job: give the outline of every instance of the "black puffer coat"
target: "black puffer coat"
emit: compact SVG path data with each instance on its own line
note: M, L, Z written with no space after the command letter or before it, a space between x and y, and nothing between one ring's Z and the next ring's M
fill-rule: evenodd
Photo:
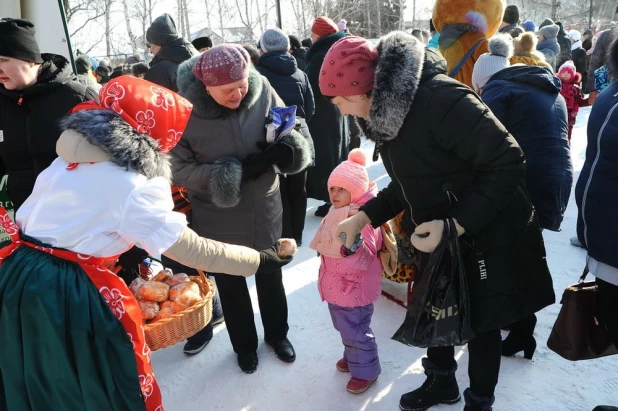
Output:
M255 68L258 72L267 78L272 86L287 106L297 105L297 115L309 121L315 112L315 105L313 93L307 75L298 69L296 61L294 57L286 52L270 52L261 56L259 60L259 65Z
M146 73L144 79L176 92L178 91L177 82L177 72L180 64L194 56L199 54L193 46L180 37L162 48L154 57L150 63L150 68Z
M324 58L331 46L340 39L346 36L342 31L320 39L313 44L306 54L308 64L307 73L313 92L315 100L315 114L308 123L310 132L313 139L316 154L315 167L309 168L307 180L307 193L308 197L324 201L329 201L327 182L330 175L334 168L347 158L349 152L350 136L348 121L330 101L323 96L319 87L319 75Z
M535 312L554 302L553 286L545 258L545 251L539 225L524 188L525 163L523 153L518 144L471 89L446 76L446 62L437 51L425 48L415 37L395 31L381 39L377 47L380 57L376 71L373 98L368 120L358 119L368 138L375 141L392 183L362 208L376 228L405 209L404 223L409 232L413 232L416 224L452 216L467 230L462 240L472 312L472 326L477 333L498 329ZM481 276L481 260L486 269Z
M56 143L61 133L59 121L76 105L87 100L99 100L96 91L77 82L67 59L60 55L43 54L44 63L36 84L19 91L8 91L0 84L0 175L8 174L8 194L17 209L31 193L38 175L56 159Z

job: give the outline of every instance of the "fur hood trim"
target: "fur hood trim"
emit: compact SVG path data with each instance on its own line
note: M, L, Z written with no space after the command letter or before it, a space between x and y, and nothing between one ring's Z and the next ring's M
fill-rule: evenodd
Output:
M192 71L195 64L200 55L198 55L180 64L177 75L177 83L179 94L185 98L193 104L193 112L205 119L213 119L225 117L231 113L238 111L250 109L257 101L262 92L264 85L264 81L261 75L252 67L249 74L249 86L248 91L237 110L228 109L220 105L208 94L202 81L195 76Z
M414 36L401 32L395 31L381 38L377 46L379 58L375 74L372 103L370 109L368 121L358 117L358 123L365 132L366 137L378 143L391 141L396 138L412 105L421 79L425 56L424 45Z
M156 140L145 134L138 133L116 113L110 110L83 110L69 115L60 122L62 130L73 130L85 137L89 143L102 149L109 157L112 162L120 167L140 173L150 179L157 177L163 177L171 182L171 167L166 155L162 153Z

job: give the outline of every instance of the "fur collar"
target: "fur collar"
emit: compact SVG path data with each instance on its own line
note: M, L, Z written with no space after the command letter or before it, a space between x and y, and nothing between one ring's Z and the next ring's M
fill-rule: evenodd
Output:
M235 110L228 109L220 105L207 93L204 85L192 72L194 66L199 56L196 56L186 61L179 66L177 76L177 83L179 94L185 98L193 104L193 112L205 119L214 119L224 117L235 111L247 110L253 106L257 101L262 92L264 85L264 81L261 75L252 67L249 76L249 88L247 94L242 101L240 107Z
M83 110L67 116L60 122L63 130L73 130L85 137L89 143L102 149L109 157L111 161L120 167L140 173L150 179L157 177L163 177L171 182L171 168L167 156L161 152L158 143L148 135L138 133L116 113L110 110Z
M359 124L364 131L366 137L378 143L391 141L396 138L413 103L421 78L425 57L424 45L413 36L402 32L393 32L380 39L377 47L379 58L374 79L373 98L370 109L368 120L357 118Z

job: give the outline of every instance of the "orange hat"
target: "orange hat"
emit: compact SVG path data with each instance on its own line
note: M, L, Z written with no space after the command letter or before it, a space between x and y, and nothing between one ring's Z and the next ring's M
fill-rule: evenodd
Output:
M71 113L82 110L94 110L109 109L115 112L134 129L139 133L146 134L158 141L161 151L167 153L176 145L181 138L193 108L191 103L177 94L167 89L145 80L125 75L115 78L103 86L99 93L100 104L93 101L85 102L74 107Z
M327 17L322 16L315 19L311 31L320 37L325 37L337 33L339 29L336 23L331 19Z

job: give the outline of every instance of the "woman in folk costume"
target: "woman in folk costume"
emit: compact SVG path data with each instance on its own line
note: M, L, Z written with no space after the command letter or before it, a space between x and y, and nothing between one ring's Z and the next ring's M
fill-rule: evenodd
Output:
M150 351L145 341L139 305L123 281L106 268L119 255L138 243L150 254L163 254L188 266L217 272L248 276L265 268L272 270L289 262L278 258L273 248L260 252L245 247L228 245L199 237L189 229L184 215L174 212L170 188L171 173L166 153L180 140L192 109L189 102L174 93L143 80L122 76L105 85L100 92L101 105L91 102L80 104L62 122L63 132L57 143L58 157L37 179L33 192L16 214L16 225L9 219L4 209L0 210L0 222L12 239L0 251L0 410L163 410L161 395L150 364Z

